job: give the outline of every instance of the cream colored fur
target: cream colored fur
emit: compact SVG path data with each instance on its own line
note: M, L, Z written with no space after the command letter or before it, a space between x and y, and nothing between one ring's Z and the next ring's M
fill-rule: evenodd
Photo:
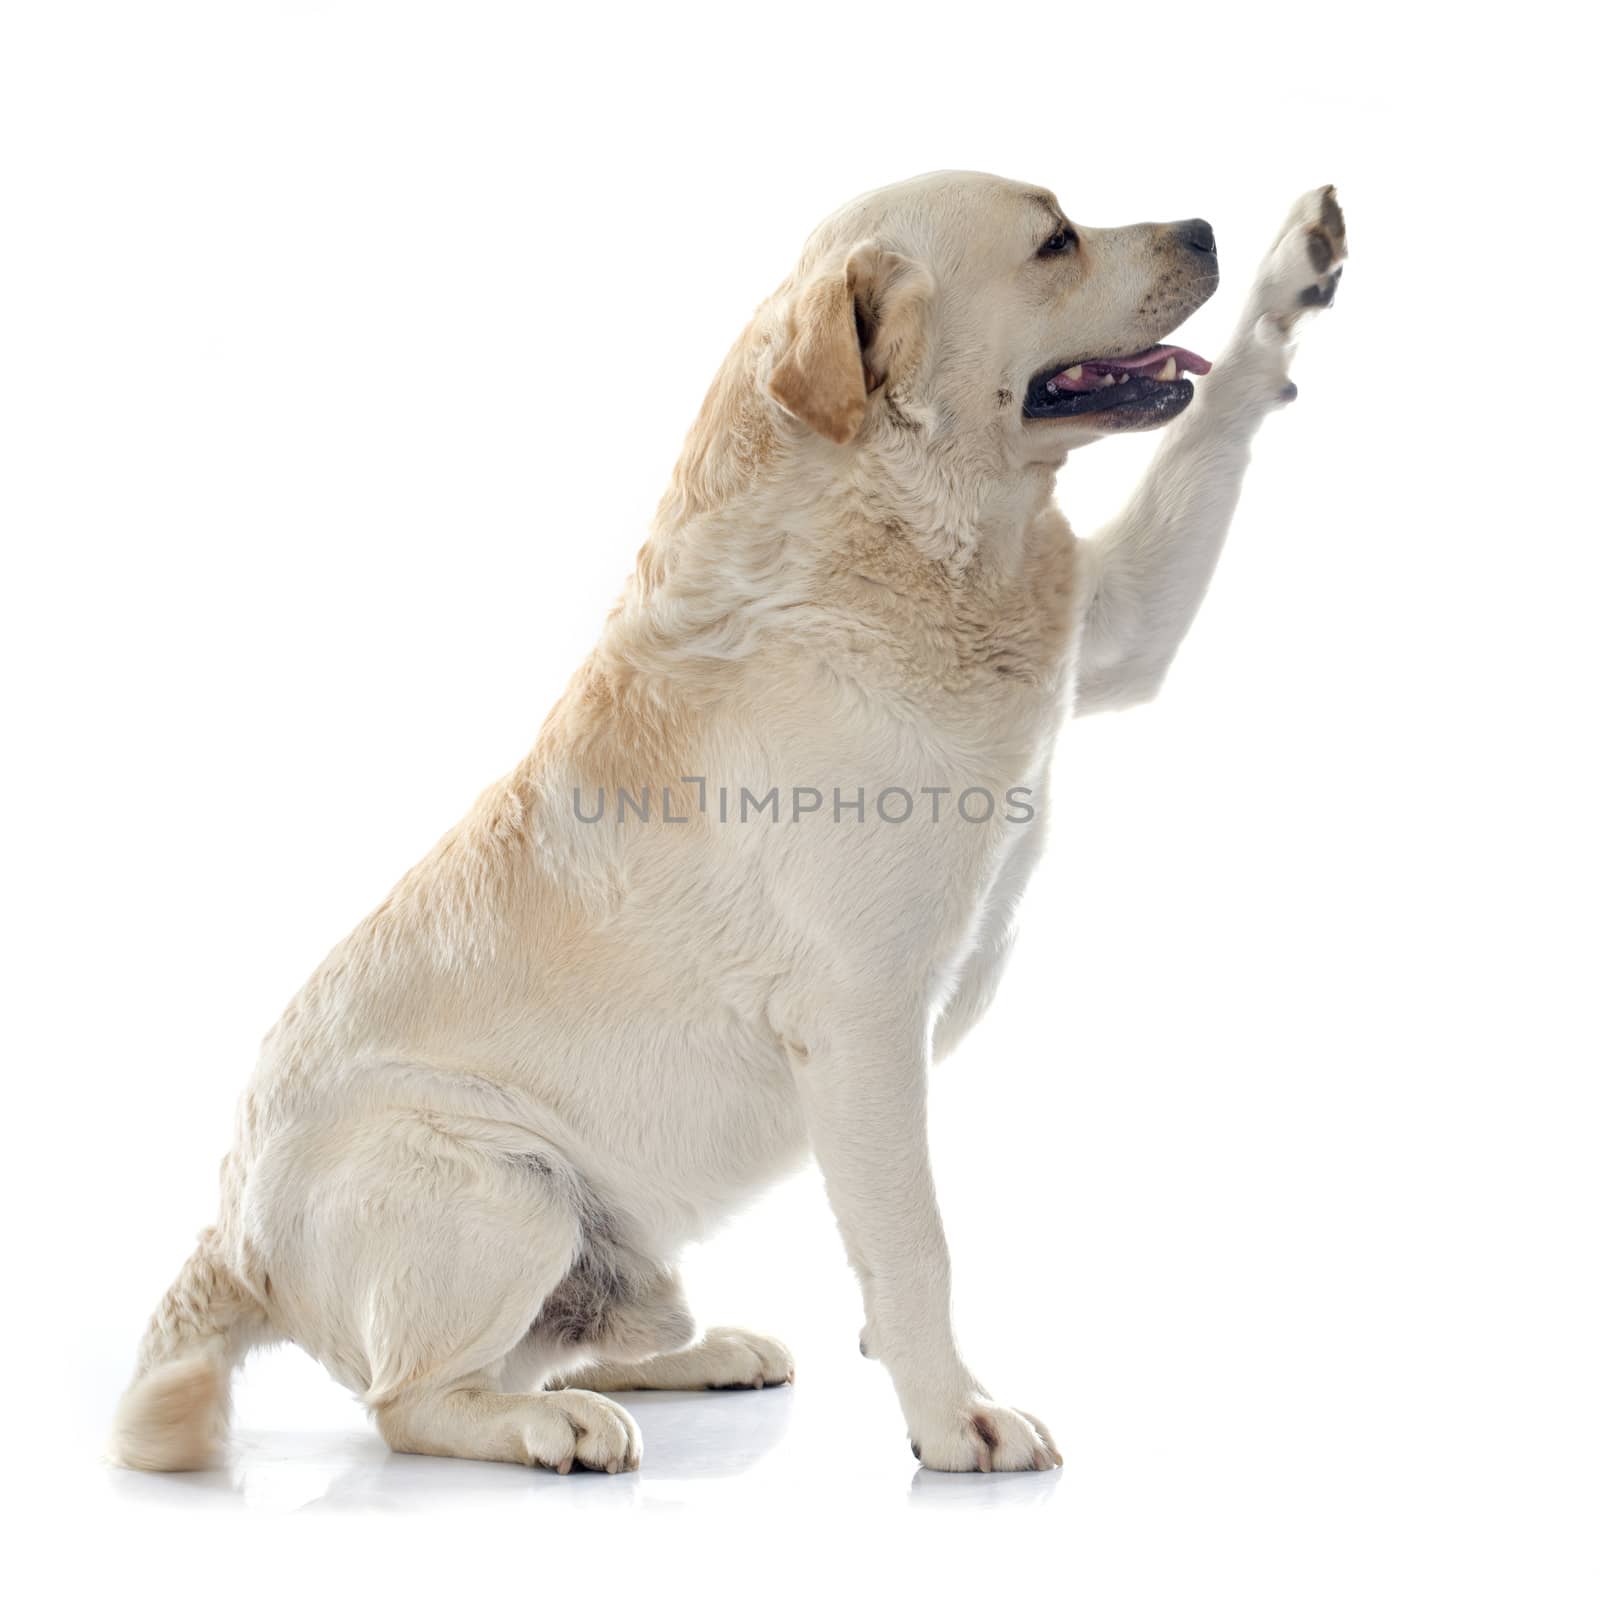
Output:
M1063 718L1152 694L1196 611L1227 527L1257 423L1285 397L1289 340L1309 289L1330 285L1344 235L1329 190L1302 199L1250 291L1239 333L1165 441L1127 513L1099 540L1077 545L1050 496L1066 452L1116 425L1111 413L1065 423L1023 421L1028 379L1054 361L1133 352L1161 338L1212 291L1215 265L1167 225L1079 231L1074 251L1038 255L1062 216L1048 192L979 175L939 173L860 198L826 222L721 367L622 600L528 756L324 963L266 1040L223 1171L221 1213L158 1310L116 1424L116 1451L132 1467L186 1468L209 1460L224 1427L228 1374L253 1344L292 1339L363 1399L396 1449L616 1472L639 1463L639 1433L622 1407L585 1387L782 1383L793 1367L778 1342L722 1328L698 1337L673 1267L681 1249L810 1153L819 1161L867 1307L863 1346L889 1369L923 1463L948 1470L1043 1468L1061 1460L1042 1422L993 1401L958 1352L925 1132L925 1074L989 1003L1009 946L1018 900L1039 853L1050 751ZM1034 821L964 821L950 811L963 791L1031 794ZM873 796L944 790L944 819L882 820ZM777 786L785 815L738 820L738 793ZM649 819L615 815L620 789L651 795ZM603 789L614 806L601 823L580 820ZM864 816L833 810L864 789Z

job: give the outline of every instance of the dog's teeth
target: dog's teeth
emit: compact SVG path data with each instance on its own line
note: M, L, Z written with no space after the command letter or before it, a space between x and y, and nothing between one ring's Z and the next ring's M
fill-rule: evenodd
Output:
M1115 386L1116 379L1112 374L1108 373L1101 376L1099 387L1104 387Z
M1083 376L1083 368L1081 364L1068 368L1062 376L1067 379L1073 381L1081 380Z
M1159 381L1173 381L1177 375L1176 361L1174 357L1169 357L1154 377Z
M1119 385L1128 382L1129 374L1124 372L1118 376L1117 381Z

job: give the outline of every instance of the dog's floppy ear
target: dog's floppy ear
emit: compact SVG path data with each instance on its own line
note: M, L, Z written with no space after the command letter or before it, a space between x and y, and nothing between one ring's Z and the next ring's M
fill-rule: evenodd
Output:
M869 395L887 381L901 381L921 362L933 289L933 278L920 263L866 240L841 257L832 255L797 289L787 310L787 329L779 342L766 387L784 409L835 444L854 439L865 416Z

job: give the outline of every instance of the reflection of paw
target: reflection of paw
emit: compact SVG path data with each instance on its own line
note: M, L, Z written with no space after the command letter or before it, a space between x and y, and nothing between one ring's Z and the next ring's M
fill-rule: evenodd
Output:
M923 1426L912 1435L912 1451L924 1467L955 1472L1022 1471L1046 1470L1062 1465L1062 1457L1044 1423L1029 1414L999 1406L981 1397L952 1413L940 1426Z
M776 1339L737 1328L723 1327L708 1330L695 1352L703 1358L704 1387L719 1389L756 1389L793 1382L795 1361L786 1346Z
M1320 309L1332 303L1347 252L1344 216L1331 184L1303 195L1295 204L1258 277L1254 293L1256 314L1273 317L1286 334L1305 311Z
M529 1415L523 1420L522 1441L530 1464L548 1467L564 1475L570 1472L575 1462L591 1469L611 1473L639 1468L641 1457L641 1436L630 1414L613 1400L584 1390L571 1390L557 1393L543 1393L529 1398Z

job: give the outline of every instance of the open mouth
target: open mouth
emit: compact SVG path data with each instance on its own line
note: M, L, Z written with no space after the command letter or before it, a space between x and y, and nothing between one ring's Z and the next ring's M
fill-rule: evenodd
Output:
M1204 375L1210 371L1211 362L1181 347L1161 343L1131 356L1085 360L1064 368L1048 367L1030 382L1023 404L1023 417L1032 420L1056 420L1127 407L1145 417L1166 417L1185 407L1195 390L1184 374Z

